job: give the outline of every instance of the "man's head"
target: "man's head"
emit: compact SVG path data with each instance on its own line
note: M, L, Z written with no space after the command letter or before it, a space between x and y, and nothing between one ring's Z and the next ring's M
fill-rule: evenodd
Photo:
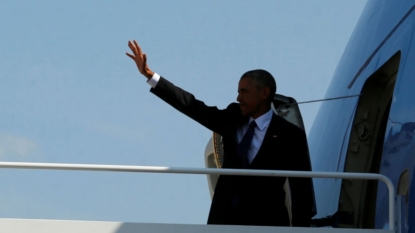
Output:
M272 75L268 72L264 70L253 70L247 72L243 74L239 82L238 89L238 95L237 100L240 104L240 107L243 115L248 115L254 118L256 118L267 112L270 109L272 100L276 91L276 84L274 79Z

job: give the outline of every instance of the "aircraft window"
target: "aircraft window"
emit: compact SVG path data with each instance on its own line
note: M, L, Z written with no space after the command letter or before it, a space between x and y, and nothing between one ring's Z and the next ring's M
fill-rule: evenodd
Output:
M405 196L405 200L406 204L408 201L407 197L408 199L409 181L409 174L408 170L405 170L401 175L399 181L397 189L397 195L400 195Z

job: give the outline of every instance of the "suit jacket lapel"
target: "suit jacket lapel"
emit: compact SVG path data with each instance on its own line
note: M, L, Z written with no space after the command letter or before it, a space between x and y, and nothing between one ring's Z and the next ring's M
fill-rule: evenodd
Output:
M270 151L275 152L276 150L271 148L279 147L278 146L278 139L279 135L280 127L278 127L280 122L279 116L273 114L270 124L268 127L261 146L257 154L251 163L249 167L255 167L257 163L263 159L263 157L271 156L275 156L269 153Z
M242 163L241 159L237 155L237 149L238 145L237 134L236 134L238 127L240 127L249 121L249 117L240 115L242 116L235 119L231 122L230 121L227 127L228 127L226 131L227 133L226 135L222 135L223 137L224 148L225 152L224 163L224 168L240 168L242 167Z

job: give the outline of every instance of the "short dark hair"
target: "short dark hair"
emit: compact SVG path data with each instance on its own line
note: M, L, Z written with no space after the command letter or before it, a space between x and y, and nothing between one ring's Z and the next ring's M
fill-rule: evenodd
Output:
M270 94L268 99L271 103L273 99L277 89L275 80L274 78L268 71L260 69L255 69L257 70L253 70L245 72L241 77L241 79L244 78L248 78L255 82L257 88L261 88L268 87L270 90Z

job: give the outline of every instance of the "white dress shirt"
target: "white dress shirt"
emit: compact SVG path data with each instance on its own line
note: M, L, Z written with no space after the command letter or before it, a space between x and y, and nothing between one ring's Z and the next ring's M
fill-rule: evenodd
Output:
M255 119L257 126L255 129L254 135L249 149L247 154L248 156L249 163L251 163L255 157L259 150L261 146L269 125L271 121L273 113L272 109L266 113ZM240 127L237 128L236 137L239 144L248 129L249 125L254 119L250 117L249 121L245 124Z
M161 76L156 73L154 73L151 79L148 79L147 83L153 88L155 88L160 78L160 77Z
M272 109L266 113L255 119L256 125L254 134L248 153L247 152L249 163L251 163L255 157L259 150L261 146L269 125L271 121L273 113ZM247 130L250 124L254 119L250 117L249 121L245 124L237 128L236 137L238 143L241 141ZM154 73L153 77L146 82L153 88L157 87L156 86L161 76L156 73Z

